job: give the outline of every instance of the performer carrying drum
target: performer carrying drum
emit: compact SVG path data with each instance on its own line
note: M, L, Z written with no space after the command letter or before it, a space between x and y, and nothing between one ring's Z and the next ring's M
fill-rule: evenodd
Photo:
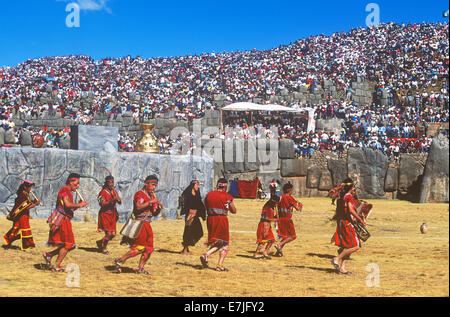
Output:
M133 200L134 205L133 214L136 219L142 222L142 226L136 239L131 239L124 236L122 243L130 244L130 250L126 254L119 258L115 259L115 265L118 273L122 273L122 264L124 264L126 260L141 254L138 268L136 269L136 273L141 274L149 274L149 272L144 269L144 267L154 249L153 238L153 232L150 223L152 218L158 215L163 208L154 192L158 184L158 179L154 174L146 178L142 189L135 193Z

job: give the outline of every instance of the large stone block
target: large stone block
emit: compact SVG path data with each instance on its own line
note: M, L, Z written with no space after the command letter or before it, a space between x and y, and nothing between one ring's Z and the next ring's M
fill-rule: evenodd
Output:
M254 139L244 140L244 169L247 171L258 171L260 166L257 149L256 140Z
M384 198L384 181L388 166L388 158L379 151L375 151L367 148L349 148L347 157L348 175L357 183L357 192L360 198L367 199L380 199Z
M295 153L294 144L293 140L289 139L281 139L279 143L279 157L282 159L291 159L295 158Z
M331 173L332 180L333 186L342 183L345 178L347 178L347 163L345 160L341 160L329 159L327 161L328 168Z
M400 156L398 172L398 193L400 198L417 201L419 195L420 185L422 181L422 176L424 169L424 167L414 155L406 154L401 154Z
M30 131L24 130L23 130L20 135L19 141L21 146L32 146L32 137Z
M423 179L420 189L420 203L449 203L449 140L445 135L440 134L434 138L428 156L424 172Z
M12 129L10 129L6 131L4 135L4 143L7 144L15 144L16 142L16 140L13 132Z
M307 176L306 183L307 188L318 188L320 181L321 169L317 166L311 166L308 170Z
M322 170L320 176L319 186L318 187L319 191L329 191L333 186L332 182L332 178L331 173L327 170Z
M398 170L395 168L390 168L392 167L388 168L386 173L385 184L384 188L385 192L393 192L397 190L398 186Z
M71 144L71 149L80 150L100 151L108 149L114 149L116 152L118 149L118 127L91 126L81 125L76 126L72 126L70 134Z
M231 140L224 140L223 156L224 162L223 160L224 171L227 173L241 173L245 171L244 160L244 151L245 149L244 140L240 140L236 139L236 140L231 139Z
M284 178L284 182L290 182L293 186L293 196L299 198L308 196L309 192L309 191L306 186L306 176L302 176L300 177L286 177Z
M298 159L282 159L281 162L281 175L284 177L295 177L306 176L307 174L308 169L310 165L310 161L302 158Z

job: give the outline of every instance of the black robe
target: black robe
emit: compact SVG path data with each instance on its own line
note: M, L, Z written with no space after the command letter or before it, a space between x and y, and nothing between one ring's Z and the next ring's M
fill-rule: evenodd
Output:
M199 218L206 219L206 210L201 198L199 191L197 191L196 195L192 195L192 190L193 186L189 186L183 193L183 207L180 213L181 215L185 215L185 222L187 219L189 214L189 210L198 210L190 225L186 222L184 230L183 237L183 246L194 246L200 239L203 235L203 231L201 223Z

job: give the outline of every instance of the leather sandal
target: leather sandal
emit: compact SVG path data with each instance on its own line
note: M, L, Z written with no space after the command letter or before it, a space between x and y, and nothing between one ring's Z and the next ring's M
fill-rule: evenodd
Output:
M208 267L208 263L207 258L205 255L201 255L200 258L200 260L202 264L203 268L207 268Z

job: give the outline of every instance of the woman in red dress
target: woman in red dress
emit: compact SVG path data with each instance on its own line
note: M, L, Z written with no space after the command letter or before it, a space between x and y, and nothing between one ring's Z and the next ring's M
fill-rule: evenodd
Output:
M116 225L118 218L118 214L116 204L122 204L121 199L118 194L114 187L114 177L110 175L105 178L105 183L102 189L98 195L98 200L101 208L99 212L98 219L98 232L104 232L105 236L100 240L96 242L98 249L104 254L109 254L106 248L109 241L110 241L115 237L116 233Z
M30 209L35 207L41 202L38 200L33 201L29 196L32 188L35 184L32 181L24 180L17 190L17 196L15 200L15 205L7 217L7 219L13 221L13 226L6 234L4 237L6 244L9 247L14 240L21 239L21 250L26 250L35 247L29 222L29 215Z
M263 207L259 224L257 230L257 247L254 254L254 259L270 259L270 256L268 254L270 248L276 240L272 231L271 222L276 222L275 213L274 209L279 201L280 198L276 195L272 195L269 201L267 201ZM263 252L263 255L258 257L258 253L263 247L264 243L266 243L266 246Z
M339 198L337 202L336 214L335 217L337 221L337 225L335 233L333 237L336 246L340 246L339 255L331 260L331 263L340 274L350 274L352 273L346 270L345 265L351 254L359 250L362 245L353 225L355 221L359 221L364 226L366 225L363 219L358 214L356 210L353 186L353 182L351 178L344 179L343 197Z
M58 193L55 210L50 216L47 221L49 223L50 229L48 241L48 245L55 246L58 248L50 252L44 253L43 257L49 269L59 272L64 272L64 269L61 268L61 264L67 253L75 248L75 241L70 220L73 218L74 212L77 209L87 206L88 202L82 201L75 204L72 192L74 192L79 188L80 180L80 175L72 172L66 180L66 186L62 187ZM56 255L58 255L55 263L55 267L51 265L51 259Z
M122 273L122 264L124 264L126 260L141 254L141 256L138 268L136 269L136 273L145 274L150 274L144 268L145 265L154 249L153 238L153 232L150 223L152 218L158 215L163 208L159 201L154 193L155 188L157 187L158 181L157 177L153 175L146 177L144 186L142 189L135 193L133 200L134 204L133 213L135 218L142 221L143 225L137 238L135 239L124 238L121 242L130 245L130 250L124 256L115 259L115 265L118 273Z

